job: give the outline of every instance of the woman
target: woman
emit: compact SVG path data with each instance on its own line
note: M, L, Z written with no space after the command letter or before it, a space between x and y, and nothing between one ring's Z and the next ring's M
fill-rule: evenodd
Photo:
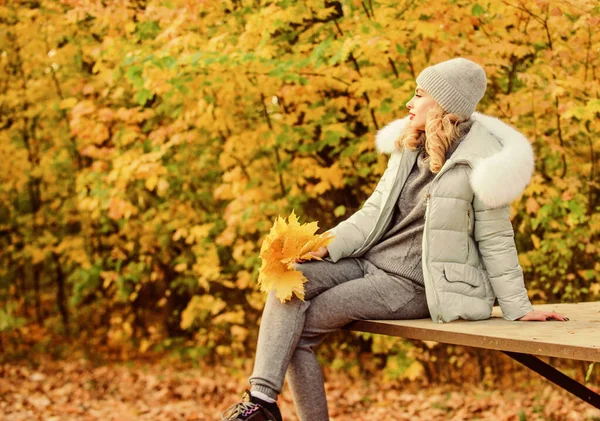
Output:
M300 263L296 266L308 280L305 286L305 301L295 299L282 304L271 291L267 299L260 328L254 371L250 379L251 391L245 393L245 401L234 405L221 416L225 420L282 420L276 401L286 374L301 421L327 421L328 413L322 374L314 350L327 334L356 319L409 319L429 317L439 324L457 319L478 320L489 318L496 297L506 320L568 320L560 314L533 309L524 286L522 270L518 262L508 204L520 195L529 182L533 168L533 151L527 139L516 130L496 119L475 112L476 105L484 95L487 83L485 72L478 64L463 58L455 58L424 69L417 78L416 94L408 103L409 116L391 123L377 133L376 146L379 151L391 154L387 168L375 190L360 210L331 230L336 238L314 254L326 260Z

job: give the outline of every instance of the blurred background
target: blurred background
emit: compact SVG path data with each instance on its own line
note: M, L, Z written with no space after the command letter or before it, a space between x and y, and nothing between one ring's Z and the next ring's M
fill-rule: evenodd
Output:
M322 232L351 215L371 193L388 160L374 150L374 134L388 122L405 116L418 73L426 66L460 55L482 64L488 76L488 90L477 110L500 118L521 130L532 142L536 156L536 173L522 197L512 203L512 223L532 303L592 301L600 299L600 6L596 0L480 0L393 0L250 0L26 1L2 0L0 4L0 354L7 379L17 363L47 357L55 361L74 356L101 364L110 361L172 361L197 368L225 366L242 378L250 372L264 296L256 290L260 246L275 217L295 211L303 222L318 221ZM320 355L330 375L362 379L377 375L391 382L514 384L519 368L498 353L342 331L321 346ZM576 378L597 382L600 371L584 363L564 364Z

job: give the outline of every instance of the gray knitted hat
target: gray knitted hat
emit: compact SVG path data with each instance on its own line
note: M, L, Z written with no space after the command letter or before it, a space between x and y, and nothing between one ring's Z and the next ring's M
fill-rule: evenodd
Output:
M416 81L419 86L436 100L439 105L447 112L457 114L460 118L468 119L475 110L477 104L485 94L487 83L487 79L484 69L476 63L464 58L454 58L426 68L418 76Z

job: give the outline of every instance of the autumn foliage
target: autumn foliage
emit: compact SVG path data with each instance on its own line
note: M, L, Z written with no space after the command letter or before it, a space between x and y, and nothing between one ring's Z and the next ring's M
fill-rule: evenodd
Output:
M533 143L537 168L531 184L511 208L516 240L532 302L584 301L600 299L600 31L600 11L597 1L493 0L489 2L401 0L158 1L9 0L0 3L0 334L5 351L17 346L12 335L36 322L55 335L69 335L109 347L133 346L139 353L181 341L196 350L196 357L249 355L255 344L258 320L265 298L258 288L261 247L276 216L296 210L300 218L328 229L357 210L373 189L387 162L375 152L373 141L377 129L402 115L415 87L414 79L423 67L459 55L481 62L488 74L488 91L477 110L499 117L522 130ZM411 355L424 361L430 351L425 346Z

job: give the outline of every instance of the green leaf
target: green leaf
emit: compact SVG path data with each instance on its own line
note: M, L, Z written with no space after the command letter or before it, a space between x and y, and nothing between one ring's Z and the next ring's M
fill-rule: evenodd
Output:
M346 214L346 207L342 205L340 205L334 209L334 214L337 218Z
M326 145L333 146L337 145L342 137L343 137L343 134L339 132L327 130L323 135L324 142Z
M24 318L17 317L12 314L15 310L16 304L10 302L5 304L5 308L0 308L0 332L6 332L17 328L24 325L26 321Z
M127 69L127 70L125 74L128 80L137 88L142 88L144 83L144 80L142 76L143 70L141 66L132 66Z
M392 100L389 98L385 98L381 103L379 107L379 111L384 114L387 113L391 112L392 108L391 109Z
M160 32L160 27L158 23L154 21L147 21L145 22L141 22L137 23L136 28L136 34L138 34L141 40L150 40L156 38Z
M178 66L178 62L176 58L171 56L164 56L159 60L155 61L156 65L162 69L167 68L171 70L177 67Z
M138 104L142 106L146 104L146 103L153 95L151 92L145 89L141 89L143 90L138 91L135 96L135 99Z
M593 371L593 367L594 369L595 362L592 362L588 367L587 374L586 372L585 382L587 383L589 380Z
M315 68L321 67L320 65L325 63L324 58L332 43L332 38L328 38L319 44L313 51L310 57L310 62L315 63Z
M486 11L480 4L476 3L472 6L471 13L474 16L479 16L485 13Z

